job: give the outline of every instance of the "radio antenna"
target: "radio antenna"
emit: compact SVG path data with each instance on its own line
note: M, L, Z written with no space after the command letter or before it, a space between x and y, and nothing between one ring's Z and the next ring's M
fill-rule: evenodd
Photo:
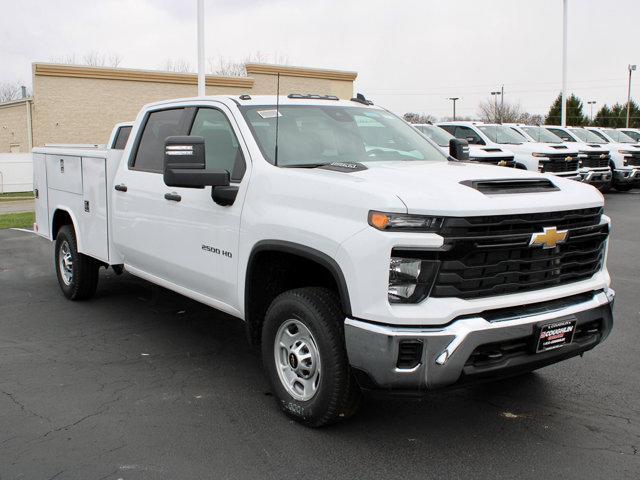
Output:
M275 152L274 165L277 166L278 164L278 140L279 118L279 99L280 77L280 72L277 75L277 85L276 108L276 117L275 140Z

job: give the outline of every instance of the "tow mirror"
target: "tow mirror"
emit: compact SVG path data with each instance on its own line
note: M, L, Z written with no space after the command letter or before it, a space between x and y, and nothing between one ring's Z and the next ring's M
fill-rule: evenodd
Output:
M203 137L195 136L172 136L165 139L164 170L164 182L167 186L193 188L202 188L208 186L228 186L230 182L230 173L225 170L206 170L205 142Z
M467 141L463 139L453 138L449 142L449 154L451 157L460 161L465 161L469 160L469 145Z

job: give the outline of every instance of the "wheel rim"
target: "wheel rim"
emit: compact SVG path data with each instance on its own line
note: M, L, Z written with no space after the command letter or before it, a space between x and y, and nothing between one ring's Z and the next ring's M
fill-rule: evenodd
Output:
M59 251L59 268L63 281L66 285L70 285L73 279L73 260L71 250L69 245L66 240L62 242Z
M321 368L319 351L315 340L309 329L299 320L288 319L279 328L275 338L274 349L275 362L279 378L283 386L290 395L297 400L304 401L310 400L316 394L320 380Z

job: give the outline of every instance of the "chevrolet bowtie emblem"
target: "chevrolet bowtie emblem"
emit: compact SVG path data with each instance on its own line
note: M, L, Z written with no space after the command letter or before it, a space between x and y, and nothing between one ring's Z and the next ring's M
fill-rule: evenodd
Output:
M556 227L544 227L542 233L533 233L530 241L529 246L541 246L545 249L555 248L557 245L566 241L568 234L568 230L557 230Z
M606 154L600 154L599 158L603 159L606 158Z
M572 159L573 161L573 157L569 156L568 156L563 159L567 162L571 161Z
M497 163L498 166L507 166L507 161L503 160L502 160Z

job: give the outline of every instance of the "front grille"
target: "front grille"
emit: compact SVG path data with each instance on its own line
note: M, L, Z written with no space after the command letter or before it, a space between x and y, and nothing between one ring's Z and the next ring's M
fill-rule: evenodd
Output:
M474 298L535 290L587 279L602 268L605 242L608 235L608 226L600 223L602 208L593 208L566 211L518 215L454 218L447 218L441 234L446 238L443 251L428 253L428 257L439 262L439 268L431 293L432 297ZM543 228L554 226L559 230L568 230L567 241L547 250L537 246L529 246L532 234L543 232Z
M581 166L589 168L601 168L608 167L610 163L610 156L608 153L592 152L581 152L581 154L586 156L581 159Z
M541 160L540 164L542 167L541 171L544 173L552 173L573 172L578 170L579 162L578 158L576 157L564 154L551 154L547 156L548 160ZM567 160L567 158L571 158L571 160Z
M636 166L640 166L640 152L634 152L633 154L629 155L625 155L624 157L627 161L627 165Z

